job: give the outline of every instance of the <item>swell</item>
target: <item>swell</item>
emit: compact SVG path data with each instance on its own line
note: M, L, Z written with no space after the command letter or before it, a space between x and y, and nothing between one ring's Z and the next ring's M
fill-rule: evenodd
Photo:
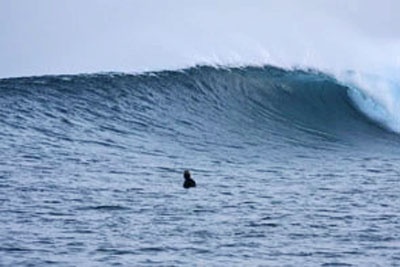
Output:
M43 137L41 141L44 147L47 141L62 147L64 143L76 142L87 144L95 144L116 149L127 149L133 146L150 154L141 141L132 144L132 140L152 140L153 145L173 143L188 146L198 151L223 148L228 149L240 149L246 146L257 146L261 145L317 148L324 149L352 144L371 142L372 139L385 140L389 139L397 142L397 138L372 121L356 107L349 96L349 88L341 84L329 75L311 70L286 70L270 66L238 68L220 68L200 66L180 71L166 71L136 75L113 73L86 75L32 77L0 80L0 122L3 126L2 137L10 140L22 137L28 138L36 133ZM157 153L157 149L151 149L152 153Z

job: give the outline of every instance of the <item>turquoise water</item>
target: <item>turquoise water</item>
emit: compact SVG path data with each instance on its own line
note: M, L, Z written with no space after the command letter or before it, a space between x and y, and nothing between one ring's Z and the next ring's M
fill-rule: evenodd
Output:
M170 71L132 75L116 73L89 75L32 77L0 80L0 147L3 152L0 156L0 265L7 266L251 266L396 266L400 260L399 182L400 138L384 125L375 122L354 103L348 88L328 75L314 71L294 70L290 71L267 66L258 68L226 68L199 67L176 72ZM190 169L197 184L196 188L185 190L182 186L184 169Z

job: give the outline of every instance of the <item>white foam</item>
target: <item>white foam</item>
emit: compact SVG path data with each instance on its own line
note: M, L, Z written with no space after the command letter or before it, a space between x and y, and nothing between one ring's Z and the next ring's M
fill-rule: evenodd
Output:
M352 72L350 73L343 73L338 78L345 84L350 87L349 95L361 111L362 111L369 117L389 129L400 134L400 83L387 75L365 74Z

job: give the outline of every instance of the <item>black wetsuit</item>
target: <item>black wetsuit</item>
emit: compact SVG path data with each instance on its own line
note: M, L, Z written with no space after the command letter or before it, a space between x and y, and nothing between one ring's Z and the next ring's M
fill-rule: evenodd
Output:
M185 178L185 180L183 186L185 188L187 188L196 187L196 183L193 179L189 177L190 178Z

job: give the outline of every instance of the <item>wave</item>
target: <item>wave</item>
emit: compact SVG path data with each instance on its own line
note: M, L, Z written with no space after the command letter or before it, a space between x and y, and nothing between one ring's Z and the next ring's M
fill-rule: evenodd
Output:
M350 88L349 95L356 108L375 122L391 131L400 133L399 102L399 42L396 25L397 16L392 2L366 4L361 1L346 3L312 1L308 3L266 3L262 1L245 6L239 1L222 1L216 6L207 1L200 3L125 3L101 4L70 2L52 7L52 11L48 12L48 3L34 4L39 13L28 17L33 4L17 5L3 5L2 11L9 21L5 27L5 38L15 45L5 42L1 50L7 64L0 65L0 77L6 77L26 75L93 72L100 71L157 71L158 75L165 70L196 69L196 64L221 66L232 71L251 69L246 66L257 65L261 69L267 64L288 69L293 67L312 68L331 74L338 81L332 81ZM81 24L77 32L65 10L75 10L74 15ZM22 17L32 27L28 32L20 22ZM375 23L370 24L371 10L380 10L374 13ZM98 14L109 14L113 19L106 20ZM36 38L44 33L50 38ZM57 25L48 29L47 25Z
M176 71L151 72L137 75L118 73L30 77L0 80L1 107L0 111L4 130L3 134L12 133L17 129L39 132L41 135L69 142L74 140L87 144L94 144L122 149L129 147L129 137L144 140L151 136L153 142L177 142L201 151L205 145L216 148L240 148L245 145L256 146L260 144L322 148L341 145L371 142L371 138L382 140L389 138L398 140L383 129L398 130L391 127L391 114L380 112L387 107L366 97L365 92L353 84L340 82L334 76L313 70L292 69L288 70L271 66L236 68L219 68L207 66L198 67ZM142 153L158 153L153 150Z

